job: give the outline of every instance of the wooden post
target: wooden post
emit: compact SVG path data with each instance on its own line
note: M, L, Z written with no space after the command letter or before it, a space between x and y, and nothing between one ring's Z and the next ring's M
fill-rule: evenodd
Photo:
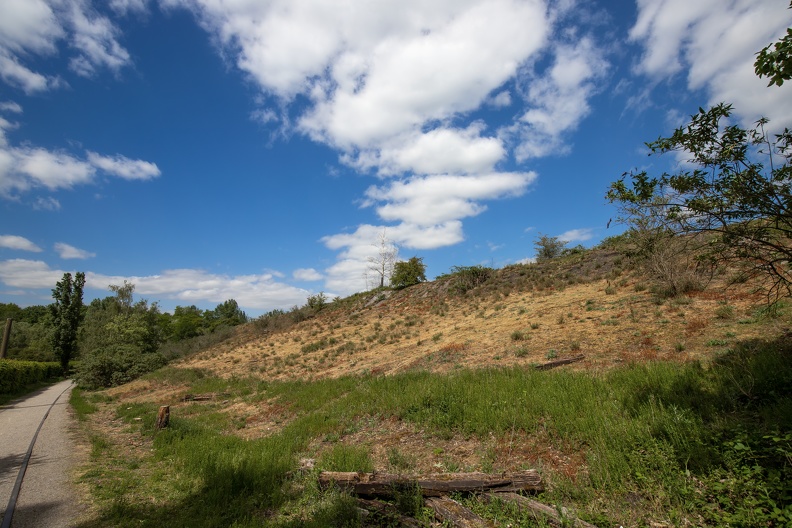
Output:
M160 406L156 422L156 429L159 430L168 427L169 423L169 406Z
M11 329L13 320L9 317L6 322L2 340L2 344L0 346L0 359L5 358L6 356L8 345L9 345Z

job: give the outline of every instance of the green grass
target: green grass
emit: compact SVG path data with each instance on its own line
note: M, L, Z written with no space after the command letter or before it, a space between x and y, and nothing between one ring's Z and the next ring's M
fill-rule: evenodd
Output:
M291 415L282 430L257 440L244 440L230 434L233 420L215 405L195 405L173 415L171 428L156 433L152 424L157 405L117 404L118 416L152 442L153 453L148 459L119 462L91 481L99 498L101 517L94 526L358 526L349 496L316 490L315 475L296 472L299 457L316 454L316 439L331 443L318 452L317 469L364 471L373 469L370 445L344 443L344 436L359 430L362 422L373 424L394 419L416 424L428 437L509 441L516 432L550 443L557 451L582 454L587 469L576 474L544 473L551 487L542 500L575 508L582 518L603 525L646 525L657 522L744 526L785 525L792 520L792 347L788 342L736 342L710 366L656 362L622 367L603 374L510 368L455 372L447 375L413 372L390 376L268 383L253 379L219 380L205 376L172 372L179 376L191 376L191 392L215 391L252 402L264 400L278 402ZM521 516L500 505L494 514L500 522L520 525ZM409 465L402 453L390 452L387 460L396 468ZM151 488L161 490L165 499L152 502ZM168 371L151 376L166 380Z

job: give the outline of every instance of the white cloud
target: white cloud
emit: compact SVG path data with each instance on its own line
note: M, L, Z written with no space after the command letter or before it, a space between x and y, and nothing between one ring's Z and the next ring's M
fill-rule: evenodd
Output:
M10 112L15 113L21 113L23 110L21 106L17 103L12 101L7 101L0 103L0 111Z
M147 11L148 0L110 0L109 3L110 7L119 14L126 14L130 12L134 12L143 13Z
M428 226L440 224L479 214L486 209L476 201L518 196L524 193L528 185L536 179L536 174L532 172L527 173L495 173L479 175L434 175L422 177L415 177L393 182L383 187L372 186L366 191L367 205L382 202L387 202L377 207L377 213L384 221L400 221L421 226Z
M277 121L337 150L342 162L361 171L371 171L381 178L399 178L367 189L364 199L389 226L387 231L395 243L414 248L437 248L463 241L462 219L479 214L487 208L482 202L522 194L537 175L529 172L505 172L497 166L507 162L515 147L518 160L565 151L564 137L589 113L588 101L608 66L599 47L571 27L559 28L555 24L575 24L571 1L549 8L544 0L395 0L370 3L341 3L330 0L273 0L269 2L229 2L217 0L166 0L166 7L181 6L191 10L227 56L259 86L268 106L253 113L255 119L269 124ZM362 283L367 251L380 227L362 224L351 234L330 235L322 240L328 247L339 250L338 262L326 271L328 289L345 292ZM483 108L512 106L522 98L530 110L519 114L513 126L495 131L492 124L474 120L473 113ZM553 65L540 72L532 68L546 52L555 59ZM561 33L572 43L560 44L550 37Z
M117 41L119 30L109 19L94 12L86 0L71 0L70 5L66 7L66 22L71 30L69 45L80 53L70 61L70 68L80 75L89 77L93 75L99 67L106 67L113 71L117 71L130 62L130 55Z
M322 279L323 275L314 269L312 268L302 268L294 271L293 274L293 278L300 281L308 281L306 282L318 281Z
M43 250L29 240L23 237L14 235L0 235L0 247L4 248L34 252L40 252Z
M202 270L188 269L176 269L149 276L112 276L86 271L86 289L105 290L109 284L122 284L125 279L134 284L136 294L152 296L151 301L167 299L187 304L206 303L220 303L233 297L243 309L267 310L304 304L311 292L278 282L269 274L232 276L213 274ZM0 261L0 281L10 288L37 289L50 289L62 278L64 271L50 268L45 262L22 259Z
M39 57L48 57L59 54L59 45L64 41L74 53L70 61L70 68L80 75L91 76L100 68L107 68L115 72L131 62L129 54L117 41L120 31L108 18L97 13L87 0L4 0L0 5L0 77L5 83L21 89L28 94L49 90L64 85L59 78L34 71L25 63ZM113 7L125 4L130 8L141 2L134 0L113 0Z
M571 148L565 141L566 134L576 129L579 124L590 112L588 100L598 89L597 82L608 69L608 64L602 57L602 51L598 49L590 38L585 37L572 44L561 44L554 49L555 59L549 71L544 73L542 77L532 79L524 95L529 108L515 125L504 130L508 134L517 136L518 145L515 151L516 158L521 161L542 156L566 154Z
M14 53L32 53L45 55L55 53L56 49L56 41L64 36L64 31L54 12L48 3L43 0L4 0L0 5L0 48L8 50Z
M77 248L68 244L59 242L54 245L54 249L62 259L89 259L95 257L97 254Z
M64 272L51 269L47 264L42 261L34 261L26 259L11 259L4 261L0 261L0 280L7 286L18 288L28 288L33 289L52 288L62 277Z
M45 198L39 197L33 204L33 209L38 210L57 211L61 209L61 204L57 199L50 197Z
M503 90L492 97L487 101L489 105L499 108L507 107L512 104L512 100L511 93L507 90Z
M378 226L366 224L359 226L354 232L337 234L325 237L322 240L329 249L340 250L337 262L326 270L326 288L342 295L350 294L370 287L366 279L373 279L368 270L368 258L377 256L379 238L384 229L387 238L391 243L399 247L422 250L439 248L456 244L464 240L461 221L453 220L435 225L421 225L405 222L392 226Z
M750 1L746 0L703 0L695 2L684 0L638 0L639 18L630 32L630 38L644 46L644 53L635 70L656 79L663 79L686 71L688 87L692 89L706 89L710 104L724 101L732 103L746 126L763 115L774 121L776 126L788 126L792 124L792 84L767 89L767 81L756 77L753 66L756 52L779 37L792 22L792 12L786 3L775 0Z
M129 180L146 180L159 176L160 171L156 164L141 160L133 160L120 155L110 157L88 152L86 161L69 153L27 146L16 147L9 144L5 132L15 127L0 116L0 196L10 197L17 193L27 192L35 188L45 188L51 191L66 189L93 182L98 170L106 174ZM35 203L36 208L51 209L60 209L60 204L54 199L40 199Z
M568 243L577 242L583 242L592 239L594 236L594 230L591 228L581 228L569 230L557 236L558 239Z
M160 176L161 172L156 164L140 160L133 160L120 155L112 157L102 156L93 152L88 152L88 161L94 166L110 174L129 180L148 180Z
M13 56L7 53L7 51L0 48L0 78L9 85L17 87L21 89L27 94L32 94L38 92L45 91L60 85L57 79L40 74L31 70L23 65Z
M414 131L397 137L375 149L364 150L358 153L356 158L349 156L342 158L348 163L361 169L377 168L380 175L387 176L405 173L432 174L447 172L462 174L472 174L490 171L506 154L506 150L501 140L493 137L482 137L483 123L473 123L465 129L438 128L425 132Z

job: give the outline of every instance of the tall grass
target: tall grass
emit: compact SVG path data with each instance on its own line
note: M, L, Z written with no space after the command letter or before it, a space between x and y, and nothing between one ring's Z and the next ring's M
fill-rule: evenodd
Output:
M169 478L183 490L176 503L187 516L189 526L311 526L326 514L337 520L327 526L357 522L344 495L322 495L294 473L298 459L315 439L340 438L360 419L409 421L438 437L503 438L517 431L545 440L563 451L583 453L587 468L572 485L563 475L547 475L553 482L551 500L578 504L592 520L605 523L649 523L645 517L624 518L618 506L632 496L642 497L642 509L678 524L697 515L698 521L715 525L781 525L792 518L792 354L788 342L745 342L706 368L698 364L651 363L624 367L600 375L515 368L457 372L446 375L414 372L388 377L347 378L309 382L265 383L259 380L216 380L196 371L179 374L195 393L210 389L249 399L274 401L289 410L291 418L279 432L250 442L225 433L222 414L208 406L203 416L173 418L171 429L154 434L150 419L134 420L154 416L155 406L121 405L117 414L131 424L142 423L142 433L154 436L155 459L175 472ZM372 463L366 446L338 443L319 458L318 469L371 471ZM116 499L104 520L113 525L162 525L163 507L134 507ZM297 525L289 513L296 504L302 504ZM309 507L306 492L319 507Z

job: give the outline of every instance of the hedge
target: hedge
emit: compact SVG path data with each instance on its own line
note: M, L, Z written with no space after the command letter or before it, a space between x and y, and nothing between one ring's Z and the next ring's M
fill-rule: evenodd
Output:
M60 364L56 362L39 362L2 359L0 362L0 394L11 393L18 391L28 385L51 378L59 376L62 372Z

